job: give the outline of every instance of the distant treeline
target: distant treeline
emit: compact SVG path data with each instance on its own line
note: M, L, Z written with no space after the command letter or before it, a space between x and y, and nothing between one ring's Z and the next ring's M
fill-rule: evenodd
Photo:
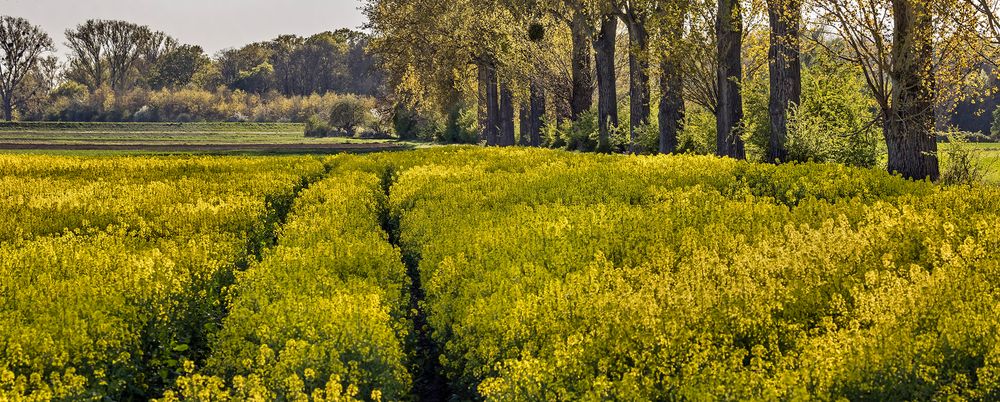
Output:
M104 121L246 121L303 122L315 115L324 116L335 102L351 98L370 105L365 99L380 96L384 79L366 49L369 38L366 34L346 29L306 36L284 35L272 40L224 50L213 56L208 56L200 46L182 43L163 32L125 21L89 20L65 32L65 42L70 50L66 61L52 55L53 39L40 28L21 18L1 17L0 34L5 40L3 53L23 56L4 61L4 70L13 73L2 82L3 115L7 120Z

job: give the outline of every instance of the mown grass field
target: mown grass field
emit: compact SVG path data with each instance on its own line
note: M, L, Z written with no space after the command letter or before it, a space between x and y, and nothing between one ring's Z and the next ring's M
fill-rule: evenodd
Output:
M221 152L296 153L313 153L350 151L354 152L396 148L412 148L421 144L386 140L361 139L341 137L311 138L304 136L304 125L292 123L93 123L30 122L26 123L0 123L0 149L26 151L125 151L154 153L195 152L215 153Z
M967 145L972 148L984 172L984 179L991 183L1000 184L1000 143L975 143Z
M0 400L146 400L408 400L441 397L459 400L770 400L811 399L916 400L943 399L997 400L1000 394L1000 194L994 186L942 187L928 182L908 182L879 171L813 164L774 166L695 156L626 157L531 149L437 148L416 151L337 156L96 156L0 155Z

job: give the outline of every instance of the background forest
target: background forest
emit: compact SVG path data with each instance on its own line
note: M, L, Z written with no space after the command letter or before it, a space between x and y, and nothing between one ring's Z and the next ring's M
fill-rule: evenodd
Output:
M206 121L305 122L311 116L325 114L336 107L374 108L374 100L384 88L382 75L366 50L369 36L347 29L319 33L309 37L284 35L272 40L224 50L210 57L199 46L181 43L167 34L148 27L122 21L90 20L65 33L65 42L70 51L65 61L52 54L53 38L20 18L3 17L4 37L13 37L21 24L22 38L34 41L32 62L22 63L21 77L3 97L9 103L3 113L8 120L98 122L175 122ZM5 62L5 81L14 81L14 68L7 70Z
M985 141L998 139L992 123L998 101L996 65L997 22L991 0L895 0L656 1L652 0L369 0L360 4L369 21L362 32L344 29L303 37L288 35L208 55L197 45L184 44L153 28L123 21L89 20L63 34L69 53L62 60L52 54L54 38L22 18L4 17L3 110L6 120L98 122L141 122L240 121L306 123L307 136L359 135L494 145L528 145L602 152L714 154L763 161L819 161L871 167L883 165L910 178L938 177L937 142L950 139Z

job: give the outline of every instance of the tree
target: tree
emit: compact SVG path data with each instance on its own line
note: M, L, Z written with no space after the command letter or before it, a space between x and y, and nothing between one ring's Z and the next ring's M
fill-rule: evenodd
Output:
M619 125L617 90L617 79L615 62L616 58L616 45L618 33L618 16L609 13L601 16L600 29L593 41L596 57L596 64L598 95L599 141L598 152L610 152L610 129Z
M683 126L686 110L684 95L684 68L682 59L690 56L685 54L684 32L690 6L686 0L674 0L658 4L653 20L655 28L654 35L655 46L660 60L660 73L659 86L660 98L658 115L659 137L658 152L663 153L673 153L677 151L678 143L678 136Z
M514 109L514 96L512 90L507 82L502 81L500 88L500 136L498 145L506 147L515 145Z
M365 11L369 18L369 29L374 33L370 46L380 57L381 65L389 74L388 80L395 89L395 96L413 106L435 105L431 113L447 115L453 105L462 104L465 99L476 99L483 111L481 119L483 136L489 146L501 143L501 130L508 123L513 127L513 113L504 113L507 109L500 86L504 86L511 91L510 110L515 102L513 97L527 87L525 72L530 72L530 60L537 58L529 54L529 42L522 22L499 0L426 0L419 2L400 0L371 0L366 4Z
M746 159L745 147L741 137L743 132L743 102L740 88L743 72L742 66L743 12L739 0L719 0L716 18L716 30L718 57L718 99L716 117L717 155L741 159Z
M375 108L374 102L371 98L361 97L354 95L343 95L337 97L331 106L330 115L330 125L342 131L348 135L352 136L356 134L357 129L370 124L373 119L372 112Z
M991 18L971 2L938 0L818 0L816 4L821 13L821 23L839 36L843 44L842 48L825 47L834 55L861 67L868 87L877 105L888 153L888 170L908 178L936 180L940 175L937 151L936 105L954 104L954 98L963 96L968 75L978 71L979 60L990 53L991 43L969 27L987 26L982 20Z
M579 118L581 114L589 110L593 106L594 83L594 58L591 45L592 31L587 14L583 9L583 5L573 1L574 5L570 24L572 39L572 86L571 119L575 121Z
M71 79L85 85L92 90L96 89L102 86L107 78L106 73L104 36L105 38L106 24L101 20L89 20L73 29L66 31L67 45L71 51L70 65L71 69L68 73Z
M107 52L108 79L111 86L115 91L124 91L131 86L132 70L144 54L156 45L156 35L147 27L123 21L105 21L106 26L105 37Z
M346 44L345 63L346 70L345 85L341 90L350 93L368 96L380 97L384 96L384 84L385 78L382 70L378 67L376 58L368 50L371 39L370 35L352 30L341 29L332 33L337 37L343 39Z
M156 59L176 46L177 42L162 32L154 32L148 27L124 21L108 20L89 20L75 28L66 31L67 43L72 53L70 60L71 71L67 74L70 78L88 86L92 90L108 85L117 92L125 91L133 87L155 63Z
M801 103L802 84L799 31L801 22L801 0L767 0L768 17L770 25L769 70L770 83L769 90L769 109L770 125L767 158L768 162L785 161L788 153L785 143L788 136L788 120L790 108Z
M274 67L271 63L272 48L264 43L254 43L238 49L225 49L216 57L223 83L231 89L238 89L247 92L261 94L272 88Z
M897 172L908 178L937 180L939 173L934 108L935 97L933 26L932 14L927 0L892 0L894 26L891 53L892 66L890 73L892 84L890 106L883 117L884 130L889 156L888 168L892 172Z
M19 119L39 120L44 118L45 109L51 102L51 95L59 81L60 69L58 58L52 54L40 58L34 67L27 73L16 91L19 95L14 98L14 109L18 111Z
M211 62L200 46L182 45L166 52L166 53L156 59L146 79L150 87L154 89L171 88L179 88L191 83L196 73Z
M640 151L639 146L638 129L649 124L650 106L649 67L649 36L646 23L653 6L648 2L623 0L616 3L616 11L619 17L623 20L628 31L630 47L629 56L630 140L629 152L635 153Z
M20 93L22 83L26 75L38 66L42 54L52 49L53 43L50 37L40 27L32 25L25 19L8 16L0 16L0 51L3 55L0 59L0 96L5 120L9 121L13 119L14 104L25 94Z

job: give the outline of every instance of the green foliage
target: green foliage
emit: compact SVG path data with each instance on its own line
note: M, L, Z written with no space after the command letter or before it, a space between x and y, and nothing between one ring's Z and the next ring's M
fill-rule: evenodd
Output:
M313 115L328 116L337 108L344 112L342 124L350 123L359 128L372 123L374 118L370 109L362 113L367 108L374 108L374 100L366 97L333 94L285 97L275 93L263 97L238 90L232 91L222 88L213 92L190 87L152 91L140 89L119 93L103 88L89 93L77 84L64 84L54 93L52 102L47 108L44 116L28 116L38 120L46 120L72 122L288 122L303 123Z
M352 95L342 95L335 98L330 106L329 115L329 122L332 127L340 130L350 136L354 136L358 129L363 129L375 120L373 113L375 106L374 99Z
M629 152L632 142L632 129L629 124L630 118L630 108L626 100L623 105L619 105L619 126L612 128L610 136L610 143L613 153L624 153ZM635 152L639 154L649 154L657 152L659 148L659 131L658 120L655 115L650 118L650 122L646 125L635 128L636 137L637 137Z
M1000 108L998 108L993 110L992 118L991 133L993 141L1000 141Z
M85 133L112 133L119 132L142 133L256 133L265 132L279 134L301 132L303 125L295 123L264 123L242 122L226 122L168 123L127 122L0 122L0 132L56 132L63 131Z
M335 135L336 131L330 124L328 121L316 115L313 116L306 120L304 133L306 137L326 137Z
M436 121L425 114L419 113L415 109L402 104L397 104L393 111L392 118L394 130L399 138L404 140L423 139L427 140L435 138L439 130L438 126Z
M715 153L716 149L716 119L713 113L700 107L688 107L685 116L684 125L681 131L678 135L678 149L680 153L687 153L701 155L711 155Z
M198 72L210 64L210 60L205 56L200 46L182 45L168 51L156 60L145 79L148 85L153 89L172 88L177 88L185 86L191 83Z
M569 120L562 124L555 127L557 131L555 134L560 138L557 142L566 144L563 146L568 150L582 151L586 152L593 151L598 146L599 125L597 113L596 109L592 109L583 113L574 121Z
M981 164L982 156L982 151L969 145L969 133L951 131L946 134L948 141L942 144L943 149L942 158L943 163L940 181L947 185L972 185L982 183L987 173Z
M445 128L440 135L436 139L438 143L453 144L474 144L479 142L479 131L477 110L460 104L453 107L447 117Z
M865 93L866 83L858 67L842 63L822 53L813 55L811 62L803 66L803 83L802 103L793 107L789 117L789 130L786 146L790 161L836 162L853 166L870 167L876 166L884 152L881 128L877 123L873 100ZM764 155L768 146L770 128L768 105L769 100L767 76L763 75L754 79L744 81L744 98L748 145L752 145L758 155Z

